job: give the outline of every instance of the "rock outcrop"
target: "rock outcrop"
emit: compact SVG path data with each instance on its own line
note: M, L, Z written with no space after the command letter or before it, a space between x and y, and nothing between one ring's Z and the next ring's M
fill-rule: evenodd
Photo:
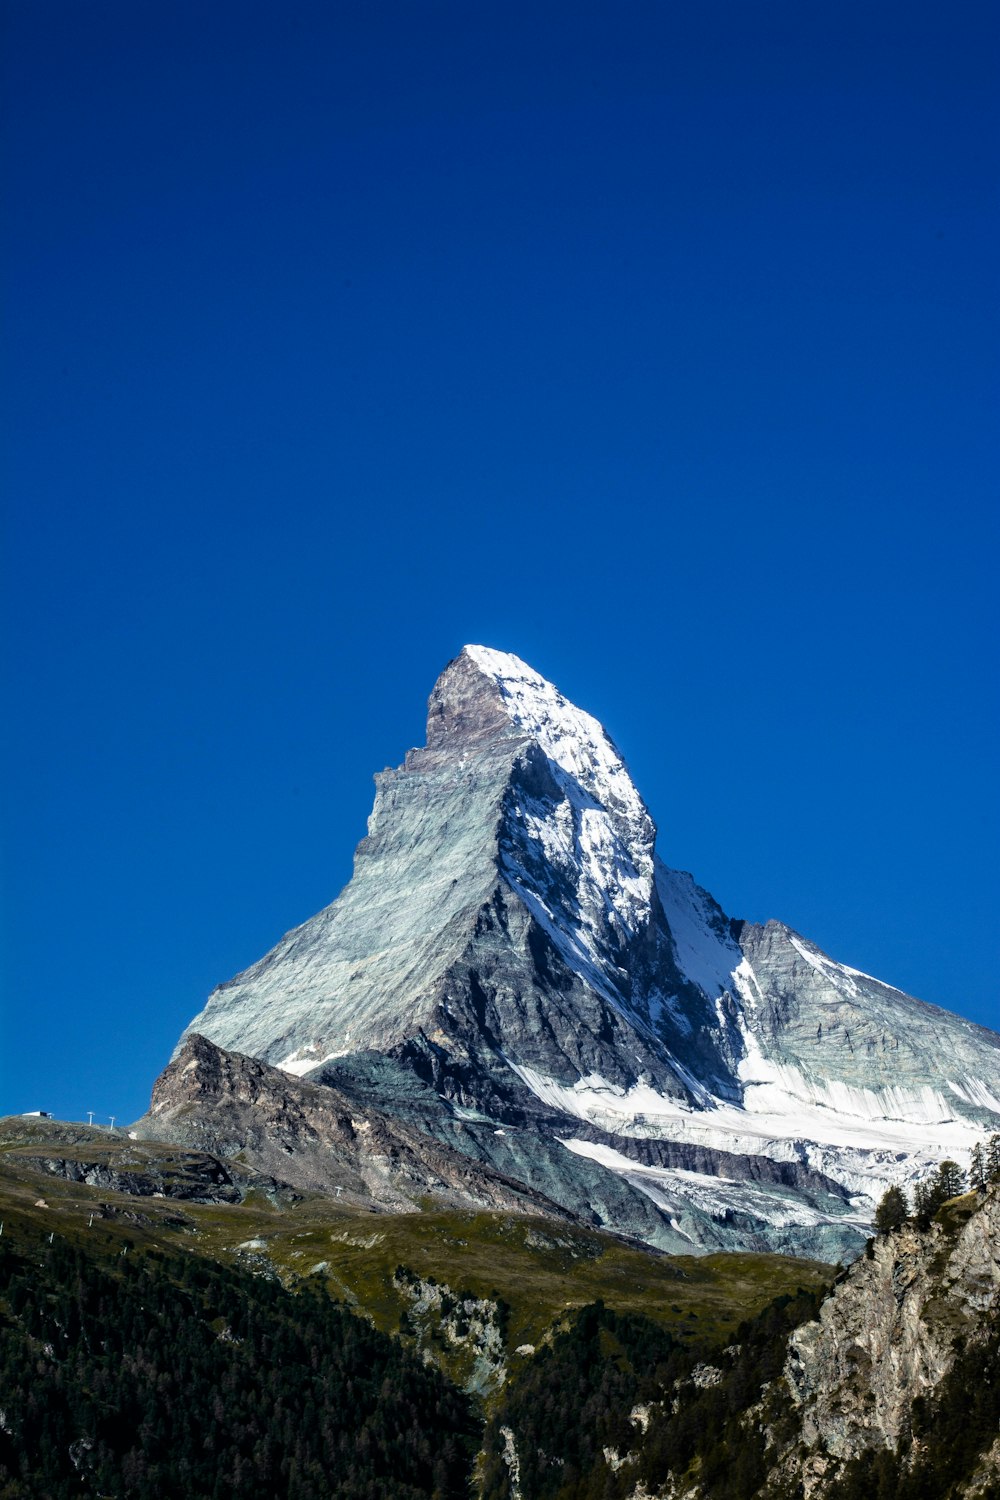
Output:
M16 1156L19 1164L66 1180L132 1196L169 1198L200 1203L240 1203L247 1185L240 1173L235 1176L215 1157L203 1152L187 1152L179 1163L167 1157L160 1163L131 1168L121 1163L51 1154L33 1156L22 1151Z
M798 1424L796 1438L775 1473L802 1483L804 1496L822 1497L848 1461L879 1450L896 1450L912 1437L914 1402L934 1394L959 1357L997 1328L1000 1311L1000 1192L993 1188L985 1198L972 1194L946 1205L926 1233L909 1225L892 1234L877 1237L824 1301L818 1320L802 1325L790 1338L784 1376ZM984 1476L992 1464L987 1455L979 1466ZM921 1446L918 1441L912 1458L919 1459Z

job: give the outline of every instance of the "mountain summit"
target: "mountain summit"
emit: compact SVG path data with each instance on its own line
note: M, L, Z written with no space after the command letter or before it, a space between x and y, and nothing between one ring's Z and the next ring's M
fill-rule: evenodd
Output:
M514 655L469 645L443 672L430 696L426 746L376 777L377 797L349 884L334 903L285 936L262 960L214 991L187 1031L316 1083L371 1096L480 1161L575 1211L672 1249L741 1245L826 1253L859 1243L884 1186L920 1175L945 1155L961 1158L979 1134L1000 1124L1000 1037L835 961L781 923L732 922L694 880L659 861L654 824L619 752L600 724Z

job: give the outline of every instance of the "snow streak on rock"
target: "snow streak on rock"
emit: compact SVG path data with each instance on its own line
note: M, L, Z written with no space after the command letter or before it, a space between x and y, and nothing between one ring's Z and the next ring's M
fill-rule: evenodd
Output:
M612 1002L621 1002L621 955L650 920L656 829L617 749L597 720L570 704L556 688L514 656L473 645L465 653L496 686L512 725L539 749L549 764L516 786L501 847L504 874L564 957Z

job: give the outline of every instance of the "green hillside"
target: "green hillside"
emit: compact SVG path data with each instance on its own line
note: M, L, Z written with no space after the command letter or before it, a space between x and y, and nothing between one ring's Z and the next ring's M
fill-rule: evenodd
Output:
M0 1205L6 1218L5 1233L28 1251L52 1233L100 1258L132 1246L134 1253L153 1248L191 1254L277 1276L289 1286L306 1277L322 1278L334 1297L364 1312L381 1330L396 1333L413 1300L397 1270L484 1298L498 1295L510 1308L506 1332L509 1349L536 1343L569 1311L600 1299L619 1312L644 1315L685 1341L712 1346L777 1295L820 1286L832 1275L828 1266L774 1255L729 1254L671 1257L582 1226L508 1214L434 1209L412 1214L373 1213L330 1198L251 1189L243 1203L192 1201L184 1196L203 1167L197 1153L55 1122L11 1119L0 1122ZM117 1174L154 1178L169 1196L138 1195L72 1181L38 1164L71 1160L104 1165Z
M580 1494L580 1468L603 1433L618 1432L632 1407L731 1342L741 1325L782 1296L806 1317L831 1268L769 1255L669 1257L580 1225L505 1213L441 1210L392 1215L243 1179L235 1193L213 1157L52 1121L0 1121L0 1500L58 1500L80 1497L276 1500L397 1500L479 1494L494 1500L514 1494L499 1435L515 1429L531 1452L548 1429L591 1434L557 1460L577 1476L576 1488L554 1484L554 1468L534 1477L532 1495ZM580 1362L591 1370L590 1385L573 1375Z

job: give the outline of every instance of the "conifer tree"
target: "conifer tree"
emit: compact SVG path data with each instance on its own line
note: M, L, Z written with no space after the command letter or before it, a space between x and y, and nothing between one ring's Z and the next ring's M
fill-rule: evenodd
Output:
M984 1191L987 1184L986 1162L982 1145L979 1141L972 1148L970 1161L969 1180L971 1188L977 1191Z
M1000 1181L1000 1134L994 1133L990 1137L987 1143L985 1155L985 1164L987 1183L993 1183Z
M965 1174L957 1163L947 1159L940 1164L938 1171L938 1188L941 1203L950 1198L960 1195L965 1189Z
M928 1229L934 1216L945 1201L962 1193L965 1188L965 1174L956 1162L945 1160L940 1164L937 1174L927 1182L917 1184L914 1191L914 1217L918 1228L924 1231Z
M900 1187L893 1185L888 1188L877 1206L874 1219L874 1225L877 1232L881 1234L889 1233L900 1228L908 1220L908 1209L905 1195Z
M914 1190L914 1215L917 1226L921 1231L927 1231L937 1211L945 1200L940 1175L938 1174L925 1182L917 1184Z

